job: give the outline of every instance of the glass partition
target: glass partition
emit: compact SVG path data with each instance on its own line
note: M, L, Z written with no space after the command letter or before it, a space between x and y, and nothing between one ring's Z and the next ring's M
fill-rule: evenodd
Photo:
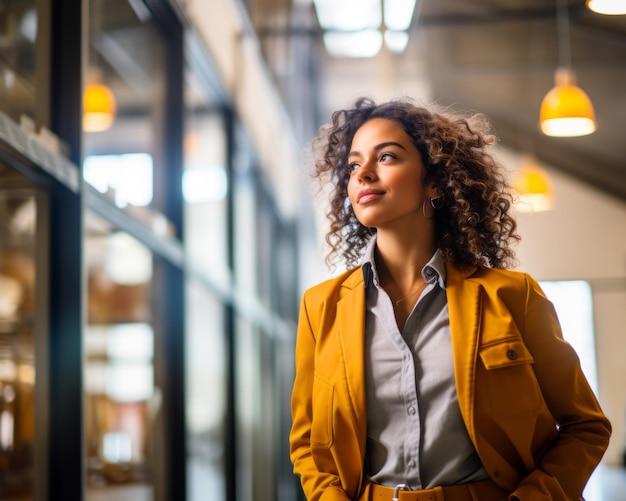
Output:
M153 480L154 424L159 408L160 394L154 385L154 354L155 338L151 307L151 285L153 273L152 254L146 247L127 233L115 230L102 220L88 213L86 220L85 255L87 278L87 325L84 337L85 365L85 435L87 466L87 499L100 501L126 499L147 500L153 498Z
M188 499L192 501L202 501L208 498L217 501L225 499L226 493L225 478L226 462L225 439L226 435L227 389L227 361L223 306L200 281L189 279L187 285L185 356L186 403L185 408L185 416L187 433L188 461L187 465Z
M185 253L190 266L186 282L185 332L185 424L187 440L187 497L189 501L225 500L227 495L227 470L228 382L229 375L226 319L223 293L230 287L231 279L228 252L228 196L230 189L227 167L227 127L223 113L216 104L208 87L203 80L203 73L190 53L184 81L185 124L183 179Z
M9 168L0 163L0 500L20 501L33 499L35 495L37 468L42 468L42 458L35 454L36 447L43 445L37 435L36 409L44 403L38 397L40 384L36 369L36 356L46 356L37 352L37 347L46 333L40 332L41 313L46 307L44 298L40 293L45 267L41 257L46 247L45 237L37 221L41 216L40 194Z
M4 112L19 124L22 115L26 115L32 120L36 120L36 42L38 30L38 18L36 6L37 0L5 0L0 3L0 32L1 36L0 51L0 110Z
M193 72L189 69L185 76L185 116L184 167L182 185L184 202L185 250L191 266L206 273L219 287L228 287L230 280L230 273L228 261L227 197L230 190L230 182L227 171L227 131L223 114L217 109L213 107L210 98L202 88Z
M164 63L165 59L165 39L155 24L150 11L142 0L89 0L89 37L88 65L85 75L83 128L84 134L84 179L102 193L107 194L118 207L127 208L150 227L155 220L157 211L164 212L164 147L162 138L165 91Z

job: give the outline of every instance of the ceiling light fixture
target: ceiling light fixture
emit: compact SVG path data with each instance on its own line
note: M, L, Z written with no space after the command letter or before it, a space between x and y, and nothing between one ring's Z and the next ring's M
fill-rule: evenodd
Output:
M83 98L83 130L86 132L100 132L109 129L113 123L116 111L116 103L115 98L112 92L106 85L99 83L89 83L85 88Z
M595 120L595 115L592 103L586 93L576 85L575 75L570 68L563 67L557 69L555 73L555 87L548 92L543 100L540 111L540 126L543 133L550 136L563 137L570 137L588 135L595 131L596 127Z
M626 0L587 0L586 4L587 8L588 8L594 12L605 15L622 15L626 14Z
M595 113L591 101L585 92L576 85L576 79L571 67L571 58L569 42L569 21L567 9L562 0L557 0L557 14L560 64L555 73L555 87L548 92L542 102L540 112L540 127L543 133L550 136L563 137L581 136L593 133L596 129Z
M512 187L518 196L515 205L516 209L521 212L535 213L549 210L554 207L554 193L551 180L547 172L540 167L532 157L527 157L523 161L519 170L512 183Z
M379 53L384 43L391 52L400 53L404 51L408 43L408 32L413 18L417 0L314 0L315 8L320 25L324 33L323 37L326 48L331 55L339 57L374 57Z

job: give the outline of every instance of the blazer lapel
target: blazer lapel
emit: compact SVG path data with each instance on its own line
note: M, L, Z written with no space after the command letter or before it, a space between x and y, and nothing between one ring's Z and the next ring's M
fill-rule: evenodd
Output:
M343 294L337 305L337 320L346 378L347 390L350 400L350 404L355 422L355 427L359 435L359 439L364 451L366 432L366 399L364 365L365 314L366 310L365 290L361 268L357 268L346 280L342 285L344 289Z

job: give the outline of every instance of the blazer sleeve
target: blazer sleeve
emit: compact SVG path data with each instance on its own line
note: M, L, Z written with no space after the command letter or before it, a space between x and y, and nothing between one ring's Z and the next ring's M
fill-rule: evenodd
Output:
M558 426L557 438L547 448L538 461L536 469L524 478L512 494L511 499L530 500L578 500L588 479L600 461L607 447L611 431L611 425L603 413L596 398L583 373L577 355L571 346L563 340L560 324L552 304L544 295L538 283L527 275L527 290L525 316L521 327L525 343L534 358L534 371L544 399Z
M341 482L338 474L334 470L331 457L314 459L311 444L311 431L313 419L313 406L315 373L316 335L312 320L309 315L305 293L301 302L295 353L295 378L292 391L291 407L292 415L292 426L290 434L290 455L294 468L294 473L300 476L303 489L308 501L348 501L349 498L341 486ZM325 462L329 467L319 468L317 462Z

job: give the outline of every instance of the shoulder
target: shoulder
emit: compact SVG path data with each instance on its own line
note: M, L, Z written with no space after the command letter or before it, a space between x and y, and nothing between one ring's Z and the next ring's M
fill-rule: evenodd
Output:
M512 318L520 330L531 322L538 322L543 323L544 327L551 323L555 316L553 305L544 293L536 280L528 273L514 270L480 267L464 273L453 272L448 275L451 279L447 292L450 309L462 309L472 304L476 305L485 315L490 314L491 322L496 318L505 319ZM536 332L544 331L543 327Z
M527 273L520 271L508 269L497 268L479 267L468 279L486 283L493 283L512 286L520 286L525 287L529 281L534 281L531 276Z
M477 272L475 279L483 282L486 284L493 284L497 287L517 289L521 291L525 291L530 294L537 293L543 294L537 281L528 273L521 271L506 269L481 268Z
M540 296L545 297L538 283L530 274L520 271L508 269L483 267L473 268L459 268L452 265L447 265L448 271L449 282L451 286L472 284L477 285L489 296L496 296L503 300L527 300L532 297Z

